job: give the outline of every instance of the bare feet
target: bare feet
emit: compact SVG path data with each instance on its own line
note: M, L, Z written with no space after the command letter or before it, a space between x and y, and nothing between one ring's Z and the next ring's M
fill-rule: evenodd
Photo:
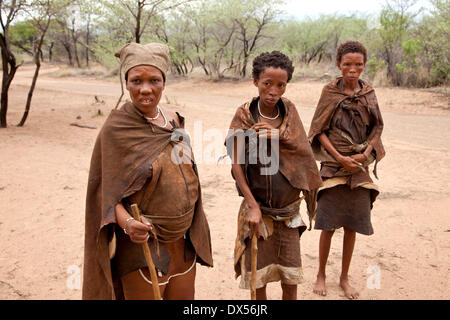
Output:
M327 292L326 293L326 288L325 279L326 279L325 275L317 275L317 279L313 290L314 293L322 296L326 296Z
M349 299L353 300L354 299L358 299L359 295L359 294L349 283L348 278L342 278L341 276L340 281L340 285L343 290L344 290L345 296Z

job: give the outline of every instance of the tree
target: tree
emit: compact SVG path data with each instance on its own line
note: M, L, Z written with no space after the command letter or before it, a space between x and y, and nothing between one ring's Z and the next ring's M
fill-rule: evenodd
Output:
M279 12L277 6L273 4L273 1L265 0L252 0L243 2L239 0L227 0L223 2L228 6L228 14L232 15L236 24L237 31L237 39L240 44L241 67L240 74L242 78L245 78L247 74L247 66L251 55L256 51L261 40L268 37L266 31L270 25L274 22ZM282 4L282 1L278 1L278 5Z
M91 41L92 35L91 33L94 21L94 20L98 15L100 11L100 5L97 1L93 0L79 0L77 1L79 8L80 14L82 18L84 17L85 28L84 37L85 40L84 43L79 39L79 43L84 47L85 51L85 58L86 66L89 67L90 58L90 54L94 52L91 46Z
M219 79L225 77L225 72L232 71L241 77L246 77L249 59L265 44L267 49L274 46L269 40L273 39L273 24L279 12L273 4L265 0L255 0L243 2L235 0L203 0L195 3L195 5L185 6L177 12L168 17L163 16L161 25L155 30L159 39L169 44L176 52L175 57L181 58L185 61L195 61L196 65L201 67L205 75Z
M297 63L298 61L307 65L314 61L318 63L325 61L330 61L335 62L335 55L337 48L343 40L357 39L361 39L367 31L365 19L352 15L346 16L333 14L335 15L322 15L316 18L306 18L303 20L288 20L283 22L279 31L280 39L279 47L285 47L287 51Z
M186 36L191 33L192 24L191 21L194 18L187 19L185 15L185 11L180 12L173 12L167 17L157 17L157 20L155 24L155 33L158 39L159 40L167 44L170 48L170 58L172 71L177 74L182 75L186 75L193 70L194 64L190 56L191 54L191 48L189 40Z
M67 24L67 20L57 17L52 25L50 32L55 40L56 41L61 44L65 51L67 55L67 61L70 66L74 66L73 58L72 43L72 39L69 28Z
M77 13L76 8L71 8L70 6L66 9L70 11L71 11L70 18L68 21L69 32L70 32L73 47L75 59L78 68L82 67L81 66L81 65L78 52L78 47L77 45L80 34L77 29L77 25L76 14Z
M25 52L30 55L33 55L32 49L34 34L35 32L34 27L30 21L19 21L10 27L9 33L10 43L14 46Z
M236 40L236 24L228 17L217 17L216 21L216 25L214 26L214 30L211 34L213 38L213 58L211 62L211 69L218 79L223 79L225 71L232 69L236 66L235 56ZM222 62L223 58L226 60L226 64L223 69Z
M308 65L314 60L324 55L331 37L329 30L329 26L324 20L323 16L315 20L308 18L303 21L292 20L287 22L283 30L282 37L289 52L294 56L296 60Z
M450 46L449 42L450 36L450 2L445 0L432 0L433 7L431 11L431 15L424 18L418 26L415 36L423 48L422 55L420 59L424 66L428 77L425 86L448 85L450 70Z
M65 7L60 9L56 17L55 21L58 25L52 34L56 34L56 37L63 46L66 51L68 57L69 65L73 66L75 61L77 67L80 68L81 64L78 49L79 40L81 36L80 23L82 18L80 12L80 0L72 1Z
M409 12L412 7L416 4L417 0L391 0L393 1L387 2L380 15L380 21L381 27L378 31L382 41L383 58L386 62L387 70L387 77L391 80L393 85L398 86L402 84L402 78L397 65L401 65L403 52L402 48L403 44L406 40L411 25L418 12Z
M155 31L157 26L161 19L165 19L164 15L167 15L172 10L186 3L192 2L195 0L100 0L96 9L98 12L96 22L97 26L95 34L95 40L89 47L95 55L96 59L100 61L105 65L112 68L117 68L117 60L114 56L115 52L127 43L134 42L138 43L157 40Z
M209 29L211 25L211 20L207 18L211 18L212 12L210 8L204 7L208 4L204 2L201 7L196 10L191 10L186 12L186 16L191 17L192 21L191 29L188 35L189 40L191 44L195 49L196 59L201 66L206 75L209 76L211 72L210 71L208 66L209 50Z
M66 5L65 1L57 0L33 0L31 4L29 13L36 30L35 41L33 45L33 58L36 66L31 85L28 94L24 113L20 122L18 125L20 127L24 125L28 116L34 91L37 81L41 64L41 55L40 55L46 34L52 20L58 12Z
M143 35L147 30L150 24L151 19L157 15L164 12L194 0L121 0L115 1L107 0L103 0L103 3L110 13L112 13L116 19L122 20L122 26L128 27L131 32L136 43L140 43Z
M16 57L14 55L11 49L11 45L9 35L9 30L12 23L24 7L26 1L16 0L12 0L8 1L0 0L0 21L1 27L0 42L2 61L3 74L0 104L0 128L7 128L8 93L10 86L16 72L20 65L17 65Z

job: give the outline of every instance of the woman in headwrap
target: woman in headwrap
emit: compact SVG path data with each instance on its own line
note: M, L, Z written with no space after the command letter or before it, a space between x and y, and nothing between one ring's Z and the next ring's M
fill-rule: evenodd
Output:
M366 235L374 234L370 217L372 206L379 192L369 175L368 166L375 160L374 174L377 178L376 170L377 164L384 156L385 152L380 138L383 128L383 122L373 87L359 78L364 69L367 59L367 50L360 42L349 41L340 45L337 51L336 62L342 76L330 82L324 87L310 127L309 138L317 160L321 161L321 176L325 183L319 191L315 229L322 230L319 246L319 269L314 292L320 295L326 295L325 270L333 234L336 229L344 227L344 234L340 285L349 299L356 299L360 294L349 284L348 273L355 243L356 232Z
M85 245L83 280L83 299L154 299L148 266L140 244L147 242L156 268L161 295L165 299L194 299L195 267L196 263L212 267L211 243L208 223L202 205L200 185L197 171L187 137L183 135L184 117L158 105L164 89L169 63L169 49L166 45L154 43L145 45L130 43L122 48L116 55L120 59L131 101L124 104L117 110L113 110L103 125L96 142L91 161L86 206ZM141 221L134 220L129 207L136 203L142 215Z
M241 276L240 288L249 289L251 277L251 238L255 232L258 236L257 246L256 299L267 299L266 288L267 283L280 281L283 293L283 299L297 299L297 284L301 281L302 275L300 249L300 237L306 226L300 216L299 208L302 199L306 198L308 213L311 219L315 211L315 196L321 181L314 157L300 118L294 104L283 96L287 83L291 80L294 68L290 59L280 52L263 53L253 60L253 82L258 89L259 95L238 108L231 123L229 134L226 139L227 151L232 160L232 175L236 182L240 196L244 197L238 216L238 230L234 254L234 265L237 278ZM301 191L304 196L300 198Z

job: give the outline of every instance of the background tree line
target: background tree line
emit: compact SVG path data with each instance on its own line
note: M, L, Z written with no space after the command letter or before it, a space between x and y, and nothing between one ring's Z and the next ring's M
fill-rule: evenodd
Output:
M166 43L171 49L172 73L180 75L188 75L197 69L210 78L221 79L225 77L247 78L252 57L264 51L281 50L290 56L297 65L334 65L336 47L343 41L350 39L359 40L368 47L369 59L366 71L369 78L373 78L382 71L392 85L424 87L448 85L450 69L450 0L430 0L432 8L427 10L415 8L416 0L389 0L375 18L361 14L341 15L324 15L314 18L296 19L288 17L281 7L268 0L75 0L0 0L2 15L1 43L3 67L2 108L3 115L3 92L18 66L15 56L32 57L36 65L42 61L65 64L83 69L97 63L117 71L118 61L113 54L127 42L144 43L154 41ZM46 30L44 21L49 23Z

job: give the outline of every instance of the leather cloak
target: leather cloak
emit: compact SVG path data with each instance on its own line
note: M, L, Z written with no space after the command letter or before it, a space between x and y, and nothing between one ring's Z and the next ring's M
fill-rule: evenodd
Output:
M172 140L174 130L165 129L148 123L142 113L131 103L125 103L120 109L112 111L102 128L97 138L92 155L87 190L85 220L85 238L82 299L97 299L106 300L120 298L120 292L116 291L115 280L112 276L109 252L109 242L113 235L116 223L115 210L115 205L125 198L140 190L144 185L148 177L151 166L161 152ZM210 231L202 205L201 196L199 196L191 226L188 232L200 263L207 266L213 266ZM178 115L182 126L184 126L184 118Z
M362 88L359 92L351 96L345 93L339 85L343 77L339 77L329 83L323 88L322 93L313 117L308 136L310 142L315 155L320 154L320 143L317 138L321 133L329 129L331 121L339 105L346 99L358 99L367 107L369 111L374 117L376 121L368 138L368 143L372 145L376 155L376 162L380 161L385 155L385 151L381 139L381 135L384 125L375 92L373 87L365 81L361 80Z

